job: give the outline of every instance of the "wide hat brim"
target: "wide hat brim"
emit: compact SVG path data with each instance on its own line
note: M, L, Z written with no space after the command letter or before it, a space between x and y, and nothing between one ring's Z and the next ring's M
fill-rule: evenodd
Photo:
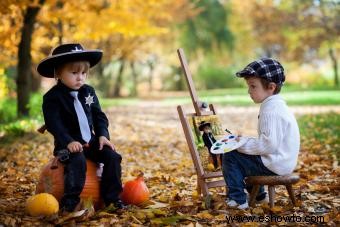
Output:
M205 122L199 125L199 130L202 131L203 131L204 127L207 126L211 127L211 124L209 122Z
M101 50L83 50L85 51L80 51L64 53L50 56L41 61L38 65L37 68L38 73L42 76L50 78L54 78L55 74L55 70L56 66L59 66L64 63L78 61L88 61L90 65L90 68L94 66L101 60L103 53Z

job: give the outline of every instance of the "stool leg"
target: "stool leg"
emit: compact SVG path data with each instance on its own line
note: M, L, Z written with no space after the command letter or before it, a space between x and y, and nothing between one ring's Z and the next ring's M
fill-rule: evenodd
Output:
M253 185L253 187L250 195L250 199L249 203L252 208L255 204L255 200L260 187L260 185Z
M285 185L288 192L289 196L291 199L294 206L296 206L296 202L292 186L291 184L287 184L289 185Z
M270 208L274 207L275 191L275 186L271 185L268 185L269 197Z

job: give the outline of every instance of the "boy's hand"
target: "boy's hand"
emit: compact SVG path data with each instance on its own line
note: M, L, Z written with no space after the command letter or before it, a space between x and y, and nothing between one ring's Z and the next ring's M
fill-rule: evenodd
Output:
M104 136L100 136L99 139L99 150L102 150L103 146L106 145L110 147L111 147L112 150L115 150L115 148L113 144Z
M72 142L67 145L67 149L72 153L81 152L83 151L83 147L82 147L81 143L77 142L78 141L74 141Z

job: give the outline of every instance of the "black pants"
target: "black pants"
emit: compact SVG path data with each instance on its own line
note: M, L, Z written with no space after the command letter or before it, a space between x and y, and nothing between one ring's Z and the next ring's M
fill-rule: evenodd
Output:
M215 169L218 168L218 157L219 157L221 164L222 162L222 154L218 155L219 154L214 154L210 152L210 148L209 150L209 154L211 157L213 161L213 164Z
M64 172L64 194L61 201L61 207L67 211L73 211L80 200L80 195L84 186L86 177L86 158L98 163L103 163L104 165L101 179L100 192L105 204L107 205L119 199L119 195L122 190L121 173L121 162L122 158L121 155L114 151L108 146L104 146L102 150L98 150L99 146L98 140L97 139L90 142L89 148L85 148L83 152L71 153L68 161L65 165Z

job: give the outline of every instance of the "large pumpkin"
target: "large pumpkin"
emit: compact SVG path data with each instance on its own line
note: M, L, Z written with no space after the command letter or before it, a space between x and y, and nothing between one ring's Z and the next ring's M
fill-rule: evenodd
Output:
M144 181L143 174L140 174L136 179L128 181L124 184L123 190L120 196L123 202L127 204L131 204L138 205L149 200L150 193Z
M55 163L55 158L52 158L42 169L40 176L39 181L36 187L36 194L46 192L51 194L60 202L64 192L64 166L59 161ZM100 186L99 179L96 174L97 168L97 164L89 160L87 160L87 168L85 185L81 194L80 197L85 200L91 200L96 208L100 208L102 206L102 202L100 196L100 189L99 191ZM56 166L51 167L56 164Z

